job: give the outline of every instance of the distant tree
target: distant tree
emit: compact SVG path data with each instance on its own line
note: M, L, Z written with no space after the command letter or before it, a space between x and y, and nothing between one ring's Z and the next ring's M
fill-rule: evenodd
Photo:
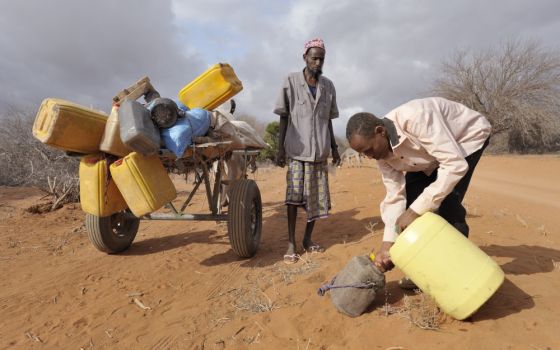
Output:
M447 61L443 62L441 76L435 80L432 89L434 94L459 102L487 116L493 126L493 134L504 135L510 152L533 152L554 151L560 149L560 73L560 56L558 52L545 50L539 43L531 42L510 41L498 48L479 52L458 51Z
M278 152L279 146L279 121L273 121L266 126L265 132L263 137L264 141L268 143L271 147L263 150L260 152L259 159L262 160L268 159L274 161Z

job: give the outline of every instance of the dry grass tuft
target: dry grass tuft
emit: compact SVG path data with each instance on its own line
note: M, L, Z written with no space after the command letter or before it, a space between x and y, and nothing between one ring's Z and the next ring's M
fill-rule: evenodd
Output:
M315 270L320 266L319 262L311 259L310 255L306 254L300 257L300 263L294 265L278 264L274 266L274 269L281 274L283 281L287 284L291 284L294 280L294 276L302 275L307 274Z
M371 221L373 222L370 222L365 226L368 231L371 235L374 235L375 233L375 227L380 223L376 221Z
M419 294L419 298L415 298L405 295L403 300L403 304L398 313L401 317L409 320L414 325L419 328L426 330L438 330L442 321L446 316L440 310L433 300L425 294L420 292Z
M403 302L402 306L396 307L390 305L386 302L383 308L383 313L386 315L395 314L410 321L411 324L421 329L428 330L438 330L442 328L440 326L447 316L441 311L434 301L430 297L418 290L416 296L411 296L405 295L403 298Z
M274 310L279 308L274 301L271 300L265 292L261 290L255 285L250 288L244 288L236 289L232 294L234 298L232 303L235 308L239 310L255 313L270 312Z

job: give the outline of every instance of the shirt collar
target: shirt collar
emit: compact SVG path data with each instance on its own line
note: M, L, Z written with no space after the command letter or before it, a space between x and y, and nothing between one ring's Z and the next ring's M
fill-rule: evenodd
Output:
M388 134L389 138L392 148L394 148L400 144L400 141L401 137L398 133L393 121L391 120L386 117L381 119Z

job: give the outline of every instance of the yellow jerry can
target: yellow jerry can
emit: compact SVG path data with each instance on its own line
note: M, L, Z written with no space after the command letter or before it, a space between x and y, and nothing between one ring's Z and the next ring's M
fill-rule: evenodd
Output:
M134 215L139 217L155 211L160 208L165 204L175 199L177 195L176 190L168 174L161 161L157 155L144 156L136 152L132 152L123 158L116 161L110 167L111 174L116 184Z
M496 291L504 281L504 273L496 262L441 217L433 213L429 212L419 217L398 236L395 243L390 250L392 262L407 275L421 290L433 298L443 312L459 320L467 318L482 306Z
M88 108L65 100L53 98L47 98L41 103L34 122L33 129L33 134L39 141L55 148L70 151L87 154L95 153L99 151L99 145L103 134L105 130L105 125L108 117L105 113Z
M110 176L107 161L102 155L89 155L82 158L80 162L79 172L80 190L80 203L84 212L100 217L109 216L127 208L127 204Z
M241 91L243 87L241 82L236 75L233 69L229 64L224 63L220 63L212 66L206 71L190 83L181 89L178 95L179 100L190 109L195 108L200 108L210 110L214 109Z

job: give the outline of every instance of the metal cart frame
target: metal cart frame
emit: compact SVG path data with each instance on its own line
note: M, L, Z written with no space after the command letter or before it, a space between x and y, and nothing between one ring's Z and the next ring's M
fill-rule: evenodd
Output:
M203 138L204 143L196 143L189 147L182 158L176 158L174 154L166 150L161 150L159 156L169 173L184 174L187 181L189 173L193 173L195 177L194 186L178 209L171 201L165 205L172 212L164 213L151 213L138 218L132 214L129 210L117 213L107 217L99 217L86 213L86 228L91 242L98 249L107 253L116 253L124 251L130 247L137 233L140 220L217 221L215 222L228 221L228 234L232 248L237 255L244 258L252 257L257 252L260 241L262 226L262 202L257 184L252 180L247 179L247 164L254 162L260 151L251 149L241 150L231 150L231 141L214 141ZM242 178L230 183L228 179L224 179L226 161L234 154L241 155L245 161ZM187 210L199 188L204 183L210 214L196 213L187 213ZM222 185L229 185L229 203L227 212L223 212L221 203ZM216 162L216 171L211 177L211 168Z

